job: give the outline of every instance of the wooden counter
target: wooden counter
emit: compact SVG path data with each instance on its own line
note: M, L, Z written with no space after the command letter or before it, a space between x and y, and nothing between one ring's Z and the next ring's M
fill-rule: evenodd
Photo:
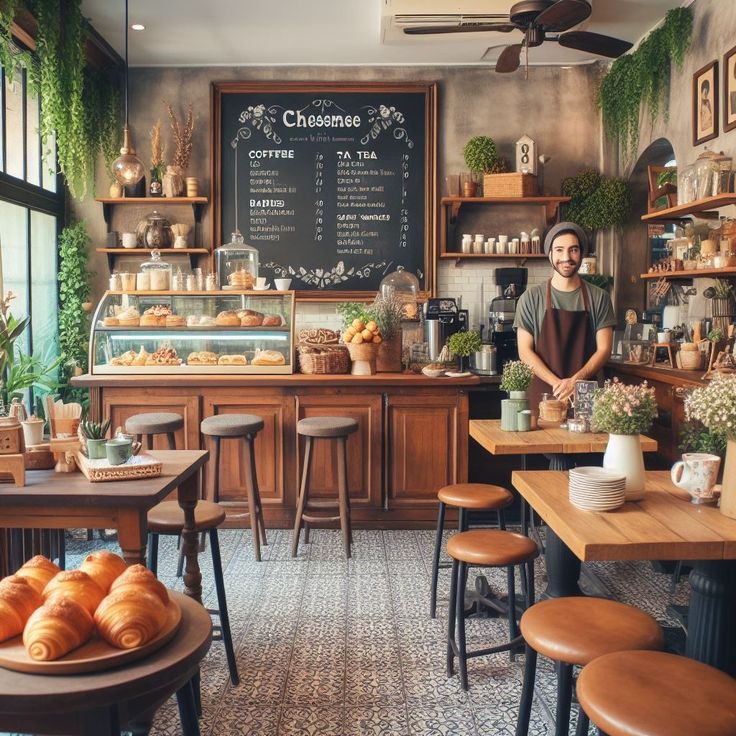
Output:
M469 407L468 392L481 384L477 377L432 379L421 375L401 373L360 377L347 375L211 376L83 376L73 379L74 385L90 388L90 416L110 417L112 428L123 424L130 415L146 411L175 411L185 416L184 429L177 433L178 449L211 449L198 432L202 418L223 413L248 413L262 416L266 425L256 438L257 473L267 526L290 527L293 521L304 444L297 438L296 423L302 418L329 414L356 418L360 429L348 439L348 475L353 523L359 527L383 528L432 527L436 520L436 492L442 485L467 481ZM228 513L227 526L245 527L245 495L241 459L235 442L223 441L219 496ZM334 447L319 441L313 450L312 499L336 499L336 459ZM209 472L204 488L205 497L213 497Z

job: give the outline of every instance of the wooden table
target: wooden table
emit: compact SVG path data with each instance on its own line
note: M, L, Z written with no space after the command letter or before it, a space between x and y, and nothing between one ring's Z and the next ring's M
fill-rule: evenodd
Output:
M85 736L118 735L120 728L132 722L147 724L155 711L173 692L180 693L180 709L185 698L193 710L194 703L187 692L180 692L198 672L199 663L210 647L212 627L210 616L204 607L180 594L169 592L182 608L182 623L175 637L161 649L137 662L102 671L75 675L56 675L24 674L0 668L0 731L27 732L38 734L76 733ZM196 723L196 715L190 710L187 714L192 725Z
M522 470L526 470L526 455L550 454L550 470L566 470L574 465L573 454L601 453L605 451L609 435L605 433L574 433L555 425L526 432L511 432L502 430L500 420L476 420L469 421L469 433L485 450L494 455L520 455ZM548 572L548 583L544 597L557 597L583 594L577 582L580 574L580 560L563 544L553 530L547 534L545 550ZM657 441L641 434L640 440L643 452L653 452L657 450ZM528 532L526 520L526 510L522 495L522 525L524 533Z
M186 561L184 572L185 593L201 602L201 576L198 563L198 536L194 529L194 510L198 496L200 470L210 455L204 450L164 451L154 450L149 453L163 462L162 476L155 478L126 481L91 483L80 473L62 474L50 470L26 472L26 487L0 486L0 528L44 528L55 529L78 528L116 528L123 556L128 564L145 563L147 531L146 512L178 488L178 500L185 517L182 545Z
M696 561L689 578L692 585L686 651L687 655L736 675L736 636L733 631L736 614L736 521L723 515L715 507L691 504L689 495L674 487L667 471L647 471L646 494L642 502L630 502L615 511L602 513L583 511L572 505L568 498L568 473L556 471L515 471L512 476L512 484L575 556L580 560L622 560L687 559Z

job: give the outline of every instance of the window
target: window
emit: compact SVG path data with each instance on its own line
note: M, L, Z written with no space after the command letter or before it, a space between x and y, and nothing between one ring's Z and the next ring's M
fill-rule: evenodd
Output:
M0 70L0 291L13 291L17 296L10 308L16 317L31 315L31 325L17 345L23 351L45 357L58 354L58 273L57 237L63 214L64 196L55 169L55 150L52 141L43 146L40 135L40 95L28 87L26 70L18 69L11 80Z

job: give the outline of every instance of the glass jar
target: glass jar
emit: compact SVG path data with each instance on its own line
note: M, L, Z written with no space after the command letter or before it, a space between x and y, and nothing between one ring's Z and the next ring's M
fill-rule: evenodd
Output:
M719 194L723 191L727 192L730 186L730 174L732 166L732 159L722 153L706 150L697 159L693 167L695 183L695 199L702 199Z
M154 210L146 219L139 224L137 230L139 245L146 248L167 249L172 247L173 238L171 226L170 222L157 211Z
M215 264L219 288L245 290L252 289L259 272L259 250L245 243L242 235L238 230L231 234L231 241L215 249Z
M140 268L142 272L149 274L149 287L151 291L167 291L171 289L172 277L172 270L170 264L161 260L160 253L156 248L151 253L151 260L141 264Z
M381 282L379 288L382 296L387 297L393 295L397 296L403 305L403 319L408 320L415 321L419 319L419 279L413 274L404 270L404 266L399 266L397 270L387 275Z
M678 196L678 205L684 205L696 199L694 185L694 165L690 164L682 169L681 173L679 175L678 188L677 192Z

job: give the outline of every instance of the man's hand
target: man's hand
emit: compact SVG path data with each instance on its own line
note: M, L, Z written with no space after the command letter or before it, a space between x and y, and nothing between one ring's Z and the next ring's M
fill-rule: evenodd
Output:
M573 394L575 389L576 378L570 377L571 378L560 379L557 383L553 384L553 393L556 398L560 400L565 400Z

